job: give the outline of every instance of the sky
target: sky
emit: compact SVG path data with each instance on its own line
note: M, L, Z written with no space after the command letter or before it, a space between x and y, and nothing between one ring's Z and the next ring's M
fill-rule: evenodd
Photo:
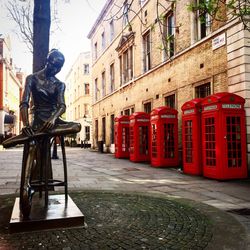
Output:
M80 52L90 51L90 41L87 36L106 2L106 0L57 0L58 19L60 20L59 29L54 29L55 31L51 37L50 44L50 48L57 48L65 55L65 63L62 70L57 76L63 81ZM9 0L0 0L0 34L4 34L0 37L5 37L8 33L11 38L13 63L24 72L28 74L32 73L32 55L28 50L26 45L22 42L20 40L15 33L14 30L18 30L15 23L8 16L5 6ZM56 0L51 0L51 9L53 4Z

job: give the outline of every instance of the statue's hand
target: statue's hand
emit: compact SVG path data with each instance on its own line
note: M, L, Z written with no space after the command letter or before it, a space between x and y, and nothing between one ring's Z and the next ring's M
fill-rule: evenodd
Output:
M22 129L22 133L27 136L33 136L34 134L34 133L33 129L29 126L24 126Z
M54 118L50 118L49 120L44 123L40 131L43 132L49 130L53 128L55 124L55 120L57 119Z

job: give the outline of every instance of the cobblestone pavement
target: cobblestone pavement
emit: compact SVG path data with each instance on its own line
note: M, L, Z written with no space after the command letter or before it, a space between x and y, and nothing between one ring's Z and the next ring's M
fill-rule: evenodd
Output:
M83 228L59 229L40 232L31 232L11 234L8 233L8 214L11 209L13 202L13 197L1 196L2 205L0 209L1 214L6 216L0 218L0 239L1 245L0 249L68 249L144 249L208 249L245 249L244 234L243 230L236 221L228 216L227 217L217 210L212 209L208 206L203 207L198 204L181 201L174 199L167 199L162 197L120 193L116 192L100 192L96 191L90 192L85 191L71 194L81 211L85 214L87 227ZM225 242L221 241L225 236L228 238Z
M80 228L45 231L41 234L36 232L32 233L16 234L8 235L7 229L14 198L13 193L18 196L22 148L0 151L0 194L5 195L0 197L0 249L6 249L6 245L12 245L14 250L22 246L26 249L45 249L45 245L55 249L193 249L250 249L249 241L250 231L250 212L249 180L241 180L221 182L200 177L184 175L178 169L170 168L153 168L148 164L133 163L125 159L116 159L110 154L102 154L77 148L67 148L69 183L70 195L84 213L88 227L84 229ZM53 160L54 178L58 179L62 178L62 167L61 156L59 152L60 160ZM148 196L138 195L142 193Z

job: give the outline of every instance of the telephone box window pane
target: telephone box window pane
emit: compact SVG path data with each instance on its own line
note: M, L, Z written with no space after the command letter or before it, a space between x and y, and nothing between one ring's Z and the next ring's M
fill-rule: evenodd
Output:
M134 128L132 127L131 126L129 130L130 138L130 153L134 153L134 145L133 147L134 143Z
M241 142L242 144L241 137L241 117L229 116L226 117L227 137L226 135L227 143L227 149L228 167L241 167L242 165L242 157Z
M163 152L164 158L173 158L175 157L174 142L174 124L164 124L164 143Z
M214 117L210 117L205 119L205 157L206 165L209 166L214 167L216 164L216 160L215 141L215 121Z
M141 155L148 155L148 126L140 126L139 129L139 151Z
M122 130L122 152L128 152L129 146L129 128L127 127L123 127Z
M185 161L188 163L192 163L193 161L193 148L192 129L192 120L188 120L190 121L185 121L184 125L185 127L185 157Z
M157 156L157 128L156 124L152 124L152 157L156 158Z

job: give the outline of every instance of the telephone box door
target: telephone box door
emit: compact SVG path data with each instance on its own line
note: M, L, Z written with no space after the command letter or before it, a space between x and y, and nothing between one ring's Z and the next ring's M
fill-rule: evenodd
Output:
M123 115L125 116L120 116L116 118L115 119L115 157L118 158L129 158L129 116L127 116Z
M231 93L218 93L205 98L202 102L202 128L203 158L203 170L204 176L217 179L230 179L247 178L246 148L246 139L245 116L244 104L245 100L241 97Z
M150 121L149 116L147 113L143 112L136 112L130 116L130 160L136 162L143 162L148 161L150 160L149 147L149 129Z
M178 112L174 109L165 106L163 107L159 107L151 111L151 117L150 115L151 125L151 166L156 167L163 167L178 166L178 123L177 114Z
M202 98L197 98L183 104L182 109L182 134L183 156L183 169L184 173L196 175L202 175L202 160L201 153L202 155L201 145L202 147L201 138L201 104Z

